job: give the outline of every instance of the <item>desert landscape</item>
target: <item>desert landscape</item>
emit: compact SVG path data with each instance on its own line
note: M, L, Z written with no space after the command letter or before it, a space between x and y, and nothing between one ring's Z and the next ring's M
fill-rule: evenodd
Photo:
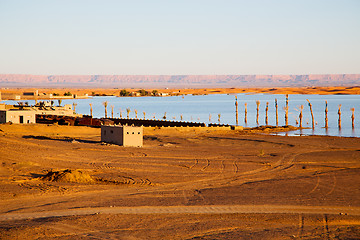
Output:
M360 1L248 1L244 0L230 1L183 0L179 1L121 1L1 0L0 5L0 171L0 240L27 239L112 239L135 240L264 239L360 239L360 13Z
M219 94L256 93L285 94L318 94L327 95L360 94L359 82L360 78L360 74L327 74L293 75L41 75L19 74L0 74L0 81L2 97L3 100L11 99L8 95L21 95L25 92L37 92L35 96L23 95L20 99L27 100L36 98L39 99L55 99L72 97L105 96L121 96L120 91L125 90L131 93L142 91L146 91L146 96L157 96L153 91L164 94L167 96L186 95L191 94L196 95ZM145 96L144 93L140 96Z
M360 193L359 178L360 142L357 138L323 137L319 136L297 137L270 135L274 132L288 129L229 130L220 128L199 127L169 128L144 128L144 144L142 148L124 147L100 142L100 128L32 124L28 125L2 124L0 128L1 183L0 202L0 239L250 239L357 239L360 234Z

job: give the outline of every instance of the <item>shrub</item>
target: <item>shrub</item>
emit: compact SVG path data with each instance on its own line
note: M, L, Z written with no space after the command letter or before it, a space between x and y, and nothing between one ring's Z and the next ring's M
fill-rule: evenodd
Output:
M126 89L124 89L120 91L120 96L129 96L130 95L130 91L129 93Z

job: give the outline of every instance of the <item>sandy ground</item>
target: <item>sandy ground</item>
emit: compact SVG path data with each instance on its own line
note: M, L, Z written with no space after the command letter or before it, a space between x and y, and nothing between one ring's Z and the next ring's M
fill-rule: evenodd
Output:
M144 89L151 93L153 90L157 90L162 93L167 93L171 95L181 95L192 94L196 95L215 94L226 94L249 93L260 93L283 94L320 94L324 95L333 94L351 94L356 95L360 94L360 86L351 86L347 87L341 86L338 87L335 86L331 87L301 87L259 88L200 88L178 89ZM29 92L33 91L38 90L41 97L45 98L51 93L55 93L61 96L68 92L82 96L86 94L90 96L95 95L110 95L119 96L121 88L95 88L91 89L71 88L8 88L4 89L0 89L0 92L7 93L12 93L21 95L24 92ZM126 88L126 90L130 92L135 92L141 89ZM27 97L28 99L32 99L34 97ZM48 95L43 95L44 92Z
M356 239L360 237L360 142L358 138L320 137L287 137L228 130L211 130L207 128L144 128L144 148L128 148L100 143L100 128L47 125L30 125L2 124L0 128L0 239L250 239ZM64 173L66 169L72 170L69 178L45 178L49 172Z

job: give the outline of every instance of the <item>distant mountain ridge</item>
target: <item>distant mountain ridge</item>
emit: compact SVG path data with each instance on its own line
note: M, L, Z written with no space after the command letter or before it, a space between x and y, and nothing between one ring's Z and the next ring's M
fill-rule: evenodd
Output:
M34 86L51 87L287 87L320 86L355 86L360 85L360 74L333 74L311 75L38 75L16 74L0 74L0 87L30 87Z

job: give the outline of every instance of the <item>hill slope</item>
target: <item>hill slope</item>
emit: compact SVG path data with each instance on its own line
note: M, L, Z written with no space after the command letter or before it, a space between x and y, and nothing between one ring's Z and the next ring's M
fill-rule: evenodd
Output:
M313 75L36 75L14 74L0 74L0 86L46 86L53 87L57 86L98 87L150 87L154 86L159 87L273 87L316 86L349 86L360 85L360 74L335 74Z

